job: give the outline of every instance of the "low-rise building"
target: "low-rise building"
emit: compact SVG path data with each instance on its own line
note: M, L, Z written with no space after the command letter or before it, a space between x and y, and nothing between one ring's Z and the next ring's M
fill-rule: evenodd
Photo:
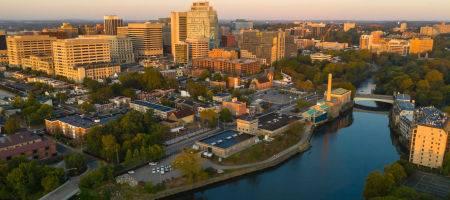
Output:
M265 135L270 136L270 137L286 131L289 129L289 125L294 122L298 121L302 118L300 117L295 116L279 113L277 113L273 112L258 118L258 132L257 130L258 135Z
M273 87L273 73L267 73L266 75L259 77L253 79L250 84L249 89L256 90L264 90L269 89Z
M245 133L254 134L256 134L258 129L258 120L257 118L249 117L245 117L237 119L237 131Z
M109 101L113 103L115 107L128 107L131 101L131 98L130 97L118 96L116 97L115 97L109 100Z
M182 110L178 110L173 112L169 115L168 119L174 121L179 122L182 124L186 124L193 123L194 121L194 114L193 110L189 109L186 109Z
M136 100L137 101L132 101L130 104L130 108L139 112L145 113L146 112L149 110L153 110L155 116L156 116L162 119L167 119L170 114L176 110L173 108L157 104L154 104L146 101Z
M228 157L259 142L259 138L255 135L244 133L240 133L236 131L231 130L227 130L220 133L201 140L195 143L199 148L201 150L209 152L219 157L224 158Z
M22 67L25 68L29 68L33 70L38 71L44 72L50 75L56 74L55 73L55 69L53 60L53 56L47 55L35 55L37 56L32 56L25 58L22 59Z
M208 69L212 71L215 71L227 73L235 73L241 75L255 74L259 73L261 69L261 65L259 61L240 59L233 59L233 60L218 58L201 58L197 59L193 59L192 63L194 68L201 68Z
M16 156L23 155L30 159L34 159L38 160L51 157L57 155L56 147L56 143L52 140L44 138L34 135L29 132L22 132L6 136L0 136L0 159L7 162L11 160Z
M325 60L330 61L332 60L332 56L327 54L319 53L315 53L311 55L310 56L310 57L313 62L317 60L318 61L323 61Z
M227 93L223 93L219 94L214 94L213 99L213 101L221 102L224 101L228 101L232 99L231 94Z
M233 98L230 102L230 100L226 101L222 101L222 108L226 108L230 111L233 116L239 116L243 115L247 113L246 103L244 102L238 101L237 98Z

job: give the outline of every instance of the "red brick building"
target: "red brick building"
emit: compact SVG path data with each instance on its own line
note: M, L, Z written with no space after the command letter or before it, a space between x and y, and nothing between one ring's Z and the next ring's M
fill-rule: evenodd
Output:
M231 60L216 58L217 59L209 58L202 58L198 59L194 59L193 62L193 67L196 68L204 68L208 69L212 71L218 71L226 73L234 73L244 75L252 74L256 74L260 72L261 68L261 65L259 61L249 60L237 59Z
M236 39L234 35L230 34L229 34L225 36L222 36L221 45L222 47L226 47L231 48L236 47Z
M38 160L51 157L57 155L56 144L53 140L41 138L40 136L34 135L29 132L21 132L14 134L0 137L0 159L6 161L10 161L14 157L19 155L23 155L31 159L36 159Z

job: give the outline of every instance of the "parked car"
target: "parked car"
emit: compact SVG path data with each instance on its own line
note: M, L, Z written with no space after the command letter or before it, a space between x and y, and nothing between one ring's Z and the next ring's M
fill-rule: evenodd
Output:
M159 163L155 162L149 162L149 165L151 166L155 166Z
M132 170L127 172L129 173L127 174L134 174L136 172Z
M156 169L154 167L152 170L153 175L155 172L156 174Z

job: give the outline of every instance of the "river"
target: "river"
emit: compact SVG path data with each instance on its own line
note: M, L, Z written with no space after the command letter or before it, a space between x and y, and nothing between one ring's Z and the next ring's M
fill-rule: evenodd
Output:
M362 199L362 193L367 175L374 170L381 170L387 165L399 159L400 155L395 144L395 139L391 136L388 124L388 116L384 114L377 114L358 112L353 111L330 124L316 130L311 140L312 147L309 151L295 156L280 166L260 173L252 174L243 177L187 194L181 195L173 198L180 199L194 199L198 200L205 199L211 200L268 199ZM374 86L369 79L356 90L361 93L370 93ZM356 102L369 106L376 106L375 102Z

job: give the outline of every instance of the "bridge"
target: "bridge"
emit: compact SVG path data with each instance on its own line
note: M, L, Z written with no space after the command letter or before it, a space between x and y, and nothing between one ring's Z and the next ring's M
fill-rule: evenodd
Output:
M368 100L382 102L393 104L394 101L392 96L388 95L369 94L368 94L356 94L354 98L354 101L361 101Z

